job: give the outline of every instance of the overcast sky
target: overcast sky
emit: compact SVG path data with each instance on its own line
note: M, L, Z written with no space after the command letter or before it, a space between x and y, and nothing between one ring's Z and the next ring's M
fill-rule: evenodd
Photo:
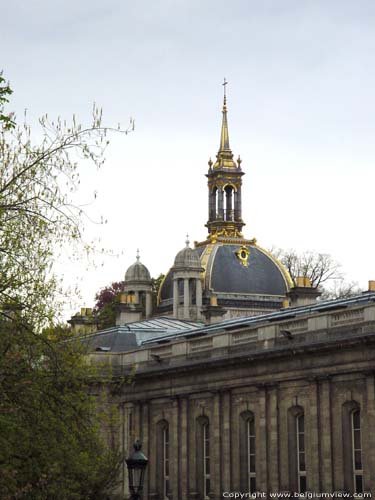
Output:
M369 279L375 279L374 191L375 133L375 2L371 0L147 0L143 1L113 0L37 0L1 2L1 66L14 91L11 106L20 115L26 107L33 125L42 113L69 118L75 112L83 123L88 121L93 100L103 106L105 122L111 126L135 116L136 128L134 134L114 138L103 171L83 170L82 201L97 189L99 196L92 215L103 214L109 224L87 227L87 234L95 236L121 257L102 258L100 268L87 270L84 262L64 267L67 283L79 282L83 291L82 305L91 306L96 290L112 281L122 279L127 268L134 260L139 246L142 260L154 276L169 269L178 250L183 247L187 231L192 241L206 238L207 204L206 174L208 157L215 157L219 142L223 76L228 79L229 136L234 155L242 154L244 172L243 205L246 237L256 237L260 245L331 253L342 265L349 280L357 280L364 289Z

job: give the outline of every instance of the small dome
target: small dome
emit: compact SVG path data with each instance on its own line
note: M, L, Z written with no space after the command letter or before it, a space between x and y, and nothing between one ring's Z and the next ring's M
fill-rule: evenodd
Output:
M139 259L139 254L137 254L137 261L128 268L125 274L125 280L126 284L130 283L139 282L146 282L144 281L150 282L151 278L150 273L146 266L141 263Z
M201 266L199 254L198 255L197 251L187 246L183 249L176 255L174 263L174 267L182 268L181 267L187 268L200 268Z

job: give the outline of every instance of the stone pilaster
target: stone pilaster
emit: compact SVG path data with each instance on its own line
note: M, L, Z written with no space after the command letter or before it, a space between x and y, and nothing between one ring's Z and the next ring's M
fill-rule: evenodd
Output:
M266 387L262 386L258 388L259 392L258 400L259 412L259 438L257 442L258 446L259 454L259 459L257 463L259 466L259 474L257 474L257 488L259 488L259 491L268 492L268 476L267 471L268 455L267 451L268 445L267 420L267 398Z
M189 456L188 475L189 479L188 482L189 500L196 500L198 497L197 488L196 465L196 417L195 413L194 402L189 402L188 409L188 438Z
M221 443L220 420L220 395L218 392L213 395L212 418L212 423L210 426L212 430L210 438L211 468L211 493L210 498L217 500L221 499L221 466L220 468L221 461Z
M332 429L331 406L331 381L327 378L320 381L320 390L319 421L320 447L320 462L321 466L320 470L321 476L321 488L322 492L332 492L333 490L332 450Z
M308 391L309 395L309 411L307 415L305 411L305 420L306 450L307 486L309 491L318 492L320 487L319 468L319 443L318 420L318 386L316 380L310 380Z
M188 500L188 460L189 454L188 431L188 399L180 399L179 416L179 433L180 437L179 450L180 448L179 461L180 479L179 488L181 497L181 500Z
M172 409L170 417L170 430L169 434L170 444L170 488L172 495L171 500L180 500L178 488L179 466L179 459L180 447L179 436L178 427L179 429L178 420L178 402L176 398L172 402Z
M231 396L230 392L224 392L221 396L221 413L222 417L221 422L221 435L222 439L221 456L221 471L222 469L221 478L222 481L221 488L222 491L231 491L231 476L230 472L231 456L231 438L230 433L231 421L230 423L231 415Z
M267 414L268 428L268 466L269 488L271 492L278 492L280 487L279 482L279 463L278 420L278 387L275 385L268 387L268 410Z
M150 434L149 423L149 402L143 402L141 406L141 429L140 429L142 445L142 450L146 457L150 457L150 447L149 438ZM150 477L147 468L146 473L144 484L144 488L143 492L144 498L148 498Z
M374 374L369 372L366 376L366 405L362 412L363 416L362 418L363 426L362 436L363 454L364 482L365 491L375 492L375 478L374 474L375 468L375 456L374 452L375 448L375 435L374 431L375 427L375 397Z
M173 316L176 318L178 318L179 297L179 290L178 283L178 279L174 279L173 282Z

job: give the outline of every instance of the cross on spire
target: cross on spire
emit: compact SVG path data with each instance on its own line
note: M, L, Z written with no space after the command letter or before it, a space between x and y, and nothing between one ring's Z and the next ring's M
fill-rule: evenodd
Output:
M224 80L222 84L224 89L224 107L226 104L226 86L228 83L225 77L224 76Z

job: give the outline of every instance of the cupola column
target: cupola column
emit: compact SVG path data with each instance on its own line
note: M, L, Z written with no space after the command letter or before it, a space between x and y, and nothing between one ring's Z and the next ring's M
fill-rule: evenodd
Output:
M235 193L235 203L234 207L235 213L235 220L241 220L242 203L241 196L241 186L238 186L237 190Z
M190 295L189 282L189 278L184 278L184 319L189 319L190 313L189 315L190 307Z
M223 192L220 186L217 188L218 204L218 218L223 219Z
M233 219L233 218L232 209L233 211L232 202L232 193L233 191L231 187L227 187L225 191L226 195L226 215L225 220L229 221Z
M146 316L147 318L151 316L152 314L152 294L151 292L147 292L146 295Z
M202 306L202 284L201 279L198 278L196 281L196 305L199 310Z
M175 278L173 281L173 315L176 319L178 316L179 296L179 289L178 282L178 278Z

